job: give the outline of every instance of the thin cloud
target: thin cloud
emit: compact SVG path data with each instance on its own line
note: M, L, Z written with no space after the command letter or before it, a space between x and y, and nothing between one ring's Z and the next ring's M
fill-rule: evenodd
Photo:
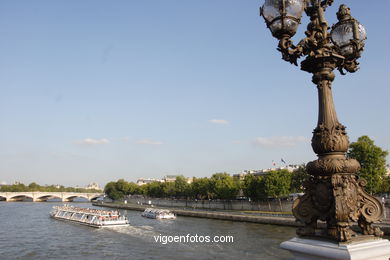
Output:
M74 142L77 144L84 145L94 145L107 144L111 142L106 138L98 139L89 138L85 138L85 139L78 141Z
M156 141L149 139L143 139L136 141L137 144L150 145L161 145L164 143L160 141Z
M297 145L298 143L307 142L309 139L305 137L301 136L276 136L272 137L257 137L254 142L257 145L263 147L273 148L284 147L291 147Z
M215 124L225 124L225 125L230 123L226 120L220 119L212 119L207 122L209 122Z

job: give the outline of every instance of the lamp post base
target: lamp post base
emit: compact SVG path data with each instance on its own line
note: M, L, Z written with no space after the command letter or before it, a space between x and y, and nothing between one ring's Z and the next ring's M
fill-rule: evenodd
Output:
M296 260L390 260L390 240L371 237L368 239L361 239L363 240L347 243L340 243L323 240L300 238L295 237L288 241L281 243L280 247L290 251L294 256Z

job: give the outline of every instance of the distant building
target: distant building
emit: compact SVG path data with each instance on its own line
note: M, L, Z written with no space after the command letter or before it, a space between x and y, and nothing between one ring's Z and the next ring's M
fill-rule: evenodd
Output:
M156 182L163 182L161 183L167 182L167 183L171 182L175 182L177 177L182 176L180 175L166 175L165 177L161 179L149 178L139 178L137 181L137 185L141 186L149 183ZM193 178L185 178L187 183L190 184L193 182Z
M248 175L255 175L255 173L257 173L262 170L257 171L255 170L245 170L242 172L237 174L233 174L233 178L238 178L236 179L242 180Z
M298 165L290 165L286 166L273 168L270 168L258 170L244 170L243 172L236 174L233 175L233 177L239 179L239 180L243 180L247 175L261 176L265 175L270 172L273 171L286 170L291 173L297 170L300 166Z
M180 175L166 175L163 179L164 182L175 182L176 178Z
M163 182L162 180L151 178L139 178L137 181L137 185L141 186L149 183L156 182Z
M97 190L102 190L98 184L94 182L93 182L89 184L85 187L85 189L90 190L94 189Z
M181 176L183 175L167 175L161 180L164 182L175 182L177 177ZM193 182L193 178L189 178L183 177L185 178L187 183L190 184Z

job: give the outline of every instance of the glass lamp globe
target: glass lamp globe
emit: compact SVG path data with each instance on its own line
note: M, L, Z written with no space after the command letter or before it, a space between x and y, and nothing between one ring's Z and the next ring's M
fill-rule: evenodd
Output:
M344 5L341 5L339 11L337 14L339 22L332 27L331 36L332 41L335 45L339 47L342 55L348 57L356 55L361 50L357 49L357 44L364 45L364 42L367 38L366 31L363 25L358 22L358 21L351 17L349 8Z
M291 37L296 33L303 12L305 7L305 0L265 0L265 2L261 9L261 14L265 20L266 24L270 29L274 37L279 38L279 39L284 36L287 35Z

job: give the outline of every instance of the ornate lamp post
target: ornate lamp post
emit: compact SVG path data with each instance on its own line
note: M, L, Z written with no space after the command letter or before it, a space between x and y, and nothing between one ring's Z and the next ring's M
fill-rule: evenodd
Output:
M358 223L364 235L382 236L383 232L377 227L373 227L372 223L382 220L384 210L381 203L375 198L364 191L366 181L355 175L361 167L358 161L346 158L349 142L344 126L338 121L332 97L331 84L335 77L333 70L338 69L343 75L347 72L354 72L358 70L358 59L362 53L366 36L365 28L351 16L349 7L341 5L337 13L338 22L330 29L324 15L326 8L332 4L334 0L266 0L260 12L273 36L279 40L278 49L282 54L284 60L296 65L299 58L306 57L301 63L301 70L308 72L313 74L312 82L317 85L319 101L319 110L317 127L313 130L312 145L314 152L318 155L318 159L307 164L307 170L311 177L305 185L305 194L294 202L293 213L297 220L303 223L304 227L297 230L298 236L305 236L326 237L339 242L351 241L358 236L351 228L352 221ZM290 38L296 33L303 11L311 18L305 33L306 37L295 46ZM322 230L317 229L317 220L326 221L326 228Z

